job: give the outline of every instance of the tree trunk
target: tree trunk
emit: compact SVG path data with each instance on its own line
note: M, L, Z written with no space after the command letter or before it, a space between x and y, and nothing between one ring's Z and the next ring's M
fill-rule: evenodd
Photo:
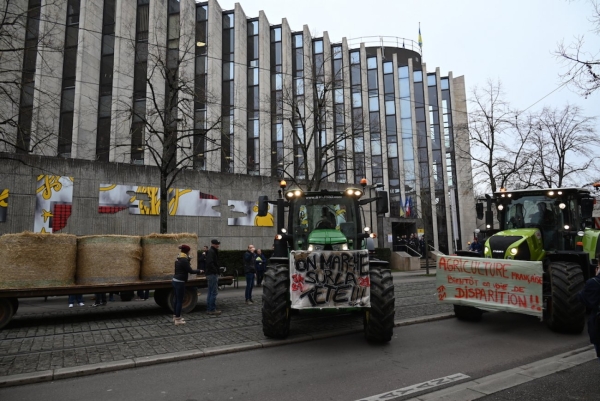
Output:
M161 172L160 183L160 233L165 235L168 231L167 225L168 223L168 196L167 181L167 177L165 173Z

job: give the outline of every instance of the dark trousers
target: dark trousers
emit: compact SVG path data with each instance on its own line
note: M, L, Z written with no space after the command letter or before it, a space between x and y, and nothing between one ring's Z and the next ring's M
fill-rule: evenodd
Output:
M263 280L264 272L265 271L261 271L257 270L256 274L257 286L260 286Z
M174 309L174 313L176 317L181 317L181 312L185 289L185 282L182 282L172 281L172 284L174 288L175 292Z
M95 296L95 304L106 304L107 302L106 293L96 293Z
M254 273L246 273L246 286L245 295L246 301L251 300L252 300L252 291L254 284Z
M149 298L149 290L138 290L137 293L138 298L146 300Z

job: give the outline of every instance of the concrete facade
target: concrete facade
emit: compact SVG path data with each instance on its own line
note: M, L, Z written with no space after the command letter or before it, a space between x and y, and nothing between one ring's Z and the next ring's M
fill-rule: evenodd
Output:
M353 137L345 139L345 151L348 155L346 178L336 180L336 174L329 175L321 186L340 187L356 184L364 176L372 184L375 169L370 160L375 149L381 149L383 183L390 194L391 212L373 222L373 231L379 234L379 247L394 247L397 235L414 233L423 227L433 247L451 253L469 238L475 226L474 205L470 164L457 156L456 148L468 149L468 137L452 128L466 122L466 101L463 77L441 74L439 67L428 71L417 47L404 48L404 38L391 47L330 38L326 31L321 37L313 37L308 25L294 31L285 18L278 22L269 22L262 10L258 16L246 16L240 3L232 10L223 10L216 0L198 3L193 0L149 0L147 19L148 56L145 118L148 122L138 149L143 148L143 160L133 160L132 117L136 44L143 2L113 0L115 7L115 27L109 163L95 165L98 124L98 107L103 21L103 2L80 0L73 126L71 152L62 155L76 160L30 159L23 168L1 166L0 189L9 188L11 195L9 214L18 220L0 224L0 232L5 233L31 229L29 222L19 218L32 213L32 200L20 201L35 184L33 169L59 171L53 174L75 177L76 193L85 195L77 200L66 231L77 233L143 233L157 231L157 223L140 220L142 216L126 216L126 225L99 222L88 202L97 198L98 184L105 183L140 185L159 185L150 166L156 166L165 130L165 69L161 70L170 35L177 29L179 50L177 73L180 82L192 82L198 73L195 50L198 7L206 7L207 22L206 49L206 128L213 126L206 134L203 167L193 166L194 141L188 134L196 126L195 91L183 90L178 96L177 131L188 133L177 138L177 160L183 160L182 187L202 190L218 182L213 192L221 200L255 200L260 193L276 195L278 177L272 177L276 122L283 125L283 164L293 166L295 161L292 110L284 103L282 116L272 114L272 96L276 92L275 75L280 73L283 88L291 93L295 83L294 66L294 35L302 35L304 97L307 134L316 125L310 102L316 98L315 73L315 43L322 44L325 81L333 78L334 48L341 47L344 126L350 132L359 132L363 139L359 144ZM60 126L64 54L40 42L36 71L30 155L58 157L58 133ZM248 21L258 20L259 160L259 177L248 171L248 70ZM224 14L234 14L232 49L233 73L232 144L230 156L220 147L223 137L230 134L221 129L224 80ZM50 38L53 46L64 47L68 12L65 2L48 5L42 1L40 32ZM454 147L445 148L442 127L444 105L442 101L443 85L449 86L451 122L447 128ZM410 93L409 102L400 101L399 71L408 67ZM413 149L404 149L401 129L406 113L411 116ZM172 232L204 226L196 217L194 223L184 222L173 218ZM424 131L416 124L416 100L424 99ZM353 86L351 56L357 50L360 84ZM316 147L308 149L307 173L315 172ZM328 120L323 134L329 144L335 140L335 126ZM394 94L384 94L384 67L393 81ZM271 36L276 28L281 31L280 53L274 51ZM324 95L328 116L333 115L334 105L333 91ZM354 153L365 153L364 174L353 162ZM435 145L430 134L436 121L442 136L441 144ZM414 214L403 216L404 201L412 198ZM170 7L178 10L179 27L168 26L173 12ZM437 103L430 106L428 90L436 85ZM369 123L375 112L380 133L370 131ZM422 94L415 95L417 73L422 74ZM395 115L387 115L386 103L392 95ZM356 99L352 92L358 88L360 92L360 108L351 106ZM226 227L214 234L234 238L235 230L228 232ZM223 157L231 157L233 170L224 170ZM429 163L429 176L421 176L420 163ZM254 230L248 233L265 239L271 235ZM369 87L368 78L374 71L376 88ZM245 233L231 242L244 246ZM394 168L387 161L393 154L399 166ZM414 174L412 188L405 184L409 174ZM426 151L417 151L418 140L426 144ZM435 161L434 146L438 146L441 160ZM356 127L357 114L362 114L362 127ZM329 162L326 170L335 171L335 163ZM367 64L374 60L378 64L367 71ZM154 133L147 128L153 124L160 127ZM5 145L0 151L12 152L13 148ZM391 177L393 169L398 170L398 178ZM83 159L92 163L81 168ZM198 176L187 170L201 170Z

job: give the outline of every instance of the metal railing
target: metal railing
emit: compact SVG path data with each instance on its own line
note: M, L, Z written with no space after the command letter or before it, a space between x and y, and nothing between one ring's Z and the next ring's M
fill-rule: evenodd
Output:
M366 36L362 37L354 38L346 40L350 49L355 49L360 47L364 43L366 47L385 47L404 48L416 52L421 55L422 55L421 47L413 40L401 37L387 36Z

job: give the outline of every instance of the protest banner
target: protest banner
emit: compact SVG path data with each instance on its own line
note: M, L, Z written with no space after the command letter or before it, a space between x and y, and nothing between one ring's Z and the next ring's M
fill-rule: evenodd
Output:
M543 273L542 262L536 262L505 259L473 258L450 256L440 256L437 261L436 278L437 302L471 306L490 311L505 311L532 315L542 318L543 312L543 300L542 295Z
M292 309L325 308L362 307L370 307L370 283L368 250L362 251L292 251L290 261L290 288Z

